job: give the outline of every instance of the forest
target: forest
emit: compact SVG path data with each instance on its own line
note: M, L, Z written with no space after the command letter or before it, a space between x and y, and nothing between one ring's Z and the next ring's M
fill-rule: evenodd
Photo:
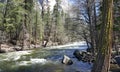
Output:
M120 0L0 0L0 72L120 72Z

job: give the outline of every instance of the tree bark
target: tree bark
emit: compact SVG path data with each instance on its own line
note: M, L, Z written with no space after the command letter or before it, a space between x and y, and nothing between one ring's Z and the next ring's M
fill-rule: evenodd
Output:
M99 36L99 40L98 44L99 42L98 46L99 50L98 51L97 58L93 66L92 72L109 72L110 64L111 53L112 45L112 29L113 27L112 20L113 22L112 17L112 12L113 0L103 0L103 4L102 17L103 23L101 29L101 34Z
M22 16L24 17L23 20L24 18L22 26L23 30L23 37L22 42L22 46L21 50L23 50L25 45L25 38L24 40L26 31L26 26L27 20L26 22L27 18L27 15L25 14ZM24 0L25 6L24 4L24 9L27 10L27 5L26 7L27 1L28 0Z
M86 34L87 34L83 29L83 37L85 40L87 44L88 49L90 49L89 42Z
M96 31L95 27L96 21L95 23L96 19L96 15L95 4L95 0L86 0L87 4L87 11L88 19L89 23L88 21L89 25L90 36L91 44L90 42L93 54L95 54L96 48Z

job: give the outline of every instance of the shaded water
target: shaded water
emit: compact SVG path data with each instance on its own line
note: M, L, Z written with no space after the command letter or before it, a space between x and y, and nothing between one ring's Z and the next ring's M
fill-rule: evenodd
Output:
M38 49L29 51L25 51L13 52L4 54L0 54L0 72L79 72L77 71L82 72L90 72L90 70L92 66L93 65L88 63L84 63L82 62L77 60L73 55L73 53L75 49L84 50L88 47L87 46L85 42L77 42L75 43L66 45L50 47L42 49ZM61 63L63 56L64 55L66 55L70 57L73 61L73 65L65 65Z

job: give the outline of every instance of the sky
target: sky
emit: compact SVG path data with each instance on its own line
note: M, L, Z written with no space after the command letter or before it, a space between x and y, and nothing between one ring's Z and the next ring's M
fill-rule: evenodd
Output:
M65 12L67 11L70 6L69 5L70 2L73 2L69 0L61 0L62 2L61 1L61 6ZM55 3L56 5L56 0L48 0L51 12L53 10ZM42 1L44 0L39 0L39 1L42 5Z

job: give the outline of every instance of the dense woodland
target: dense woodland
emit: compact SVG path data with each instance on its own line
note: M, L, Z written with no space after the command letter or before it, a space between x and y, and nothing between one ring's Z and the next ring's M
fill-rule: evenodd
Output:
M25 46L30 47L31 44L36 45L44 46L44 47L48 46L65 44L65 43L78 41L80 40L84 40L84 33L82 33L87 31L84 31L86 27L87 29L87 22L86 24L85 20L79 18L79 15L78 10L79 12L78 4L74 6L73 5L74 10L69 9L69 11L75 12L73 18L69 12L64 12L64 11L61 6L61 2L60 0L56 0L56 3L52 11L50 9L48 4L46 9L45 5L43 0L43 2L42 9L39 8L39 4L37 0L23 0L19 1L15 0L3 0L3 3L1 0L0 6L1 10L0 15L0 32L1 36L0 38L1 44L8 43L6 44L18 45L22 47L21 50L23 50ZM85 38L87 38L86 35L89 32L85 33ZM34 47L36 47L35 45ZM83 31L80 31L81 30Z
M38 0L0 0L0 47L1 53L5 49L1 46L5 44L11 46L18 46L21 48L18 50L24 50L27 48L31 49L33 46L33 48L50 46L61 45L72 42L81 41L86 41L88 45L88 49L96 58L96 60L93 66L93 68L92 72L108 72L110 67L110 60L112 52L115 51L117 56L118 54L119 56L120 40L120 0L70 0L70 2L71 7L67 9L67 13L61 6L61 1L63 0L56 0L56 3L51 11L49 4L44 4L44 0L40 9L39 5ZM19 49L15 48L13 49L17 50ZM46 7L44 6L47 5Z

